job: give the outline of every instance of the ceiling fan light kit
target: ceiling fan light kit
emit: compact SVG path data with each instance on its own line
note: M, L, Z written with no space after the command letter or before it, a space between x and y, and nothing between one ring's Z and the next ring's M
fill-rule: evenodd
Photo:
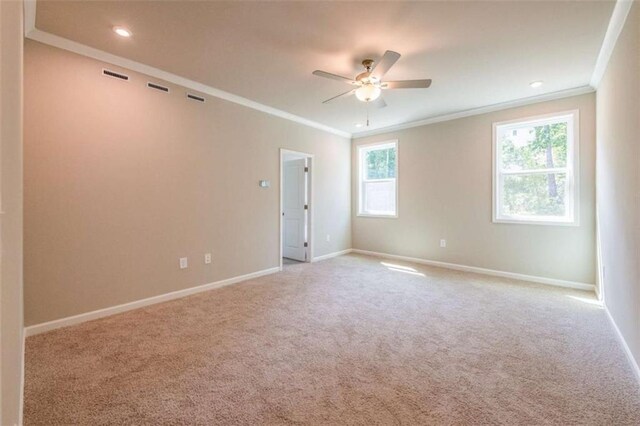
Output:
M361 101L365 102L369 102L375 100L379 97L381 93L381 88L371 83L367 83L358 88L355 92L356 97Z

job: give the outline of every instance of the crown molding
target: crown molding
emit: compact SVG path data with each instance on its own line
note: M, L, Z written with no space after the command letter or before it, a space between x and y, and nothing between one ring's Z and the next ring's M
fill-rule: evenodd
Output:
M617 0L612 13L609 23L596 63L590 82L591 87L598 88L604 74L618 39L624 27L626 19L633 4L633 0Z
M589 85L546 94L477 108L423 119L407 123L402 123L373 130L354 133L352 139L360 138L442 122L501 110L541 102L590 93L596 91L607 67L610 58L630 10L633 4L633 0L617 0L613 10Z
M401 123L372 130L353 133L343 131L257 102L162 70L97 49L39 30L35 27L36 9L36 0L24 0L25 37L46 44L138 72L221 99L228 101L272 115L343 137L354 139L422 126L536 103L594 92L599 84L634 0L617 0L597 60L589 85L505 102L447 114L430 117L411 122Z
M286 112L216 88L188 79L184 77L119 56L40 30L35 27L36 7L36 0L26 0L24 4L24 17L25 37L29 39L101 61L150 76L214 97L231 102L310 127L350 139L352 134L287 112Z
M355 139L407 129L447 121L513 108L558 99L570 97L595 92L594 88L590 86L583 86L577 88L569 89L505 102L481 107L448 114L431 117L412 122L399 124L353 134L352 138Z

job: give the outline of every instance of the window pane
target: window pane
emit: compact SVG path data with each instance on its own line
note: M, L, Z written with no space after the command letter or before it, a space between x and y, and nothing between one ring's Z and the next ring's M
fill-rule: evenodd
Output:
M364 198L363 212L373 214L395 214L396 208L395 185L395 181L386 181L382 182L366 182L363 184Z
M551 124L534 126L512 127L503 127L498 134L501 150L502 170L524 170L554 168L567 167L567 122Z
M502 189L502 215L509 216L565 216L566 212L565 197L565 191L566 173L561 173L550 174L520 175L503 175L504 182Z
M396 158L396 149L395 148L379 149L366 151L365 155L366 179L380 179L395 178Z

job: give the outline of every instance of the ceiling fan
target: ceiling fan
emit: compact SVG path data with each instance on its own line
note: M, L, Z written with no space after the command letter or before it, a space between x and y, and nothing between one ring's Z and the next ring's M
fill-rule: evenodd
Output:
M312 74L318 76L335 80L342 81L356 87L346 92L340 94L324 101L325 104L340 98L346 97L355 94L360 101L367 102L373 102L375 106L380 108L386 106L386 102L380 97L382 90L393 89L416 88L426 88L430 87L432 79L393 81L382 81L383 77L401 56L398 52L387 50L379 62L374 67L374 61L371 59L362 60L362 64L365 68L365 72L360 73L353 79L319 70L314 71Z

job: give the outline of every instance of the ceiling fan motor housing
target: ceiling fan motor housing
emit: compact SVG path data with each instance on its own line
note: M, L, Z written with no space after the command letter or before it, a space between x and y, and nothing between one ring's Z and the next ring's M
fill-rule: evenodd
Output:
M361 81L367 79L370 75L373 68L374 61L371 59L366 59L362 61L362 65L365 67L366 71L357 75L355 80L357 81Z
M358 74L355 79L356 81L361 82L364 80L368 79L370 72L365 72Z

